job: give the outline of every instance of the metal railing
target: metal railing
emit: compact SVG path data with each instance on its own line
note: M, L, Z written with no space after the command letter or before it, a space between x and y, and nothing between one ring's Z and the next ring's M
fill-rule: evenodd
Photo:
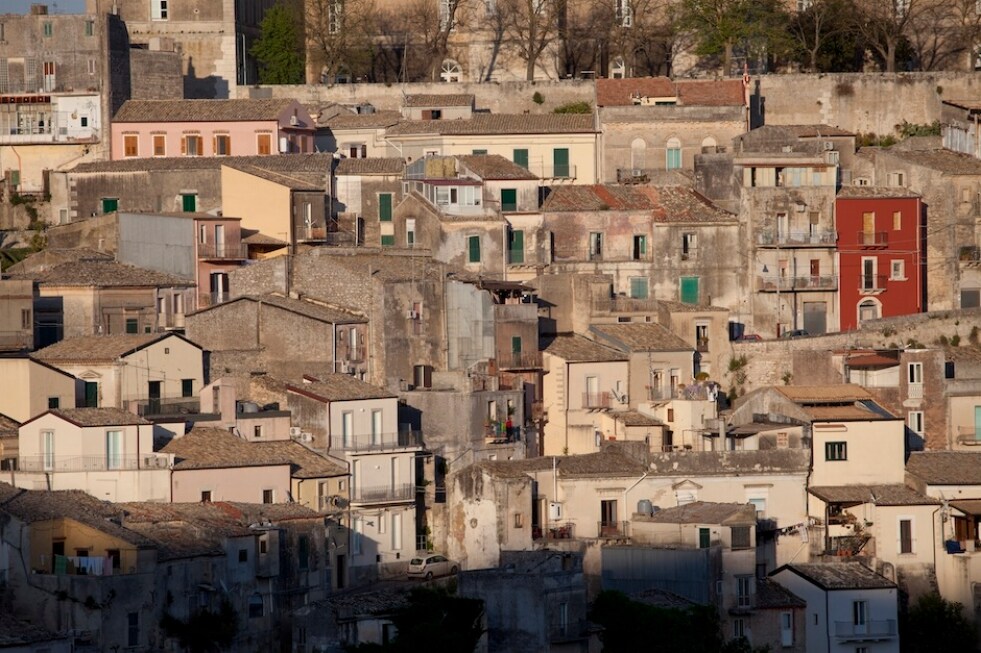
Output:
M196 414L200 412L200 399L196 397L183 397L181 398L169 398L138 400L124 402L125 410L131 410L135 406L137 415L177 415Z
M414 499L416 491L416 487L412 484L404 483L403 484L362 487L356 487L352 489L351 498L351 502L362 503L377 503L391 501L402 501Z
M214 292L210 293L198 293L198 299L197 308L203 308L216 305L228 301L230 298L230 293L226 292Z
M404 431L396 433L362 434L345 436L341 435L332 435L330 439L330 450L357 452L366 451L379 451L403 448L417 447L422 445L422 433L417 431Z
M611 298L593 300L593 309L599 311L616 313L625 312L652 312L658 310L658 304L657 300L651 299L643 299L624 297L615 297Z
M967 445L981 446L981 427L969 426L957 426L957 443Z
M534 540L546 539L557 540L574 539L575 535L575 524L570 522L559 525L551 525L543 530L541 526L532 526L532 536Z
M502 354L497 358L497 364L500 369L529 369L540 368L542 365L542 357L540 351L526 351L524 352L510 352Z
M888 243L888 232L859 231L857 234L857 241L860 246L886 246Z
M11 349L28 349L33 347L33 334L29 329L22 331L0 331L0 349L8 350Z
M587 392L582 394L582 407L587 409L602 408L609 408L612 403L612 396L610 392L601 392L591 393Z
M571 179L577 177L577 169L576 165L570 164L564 165L549 165L533 166L532 172L544 179Z
M823 230L819 231L788 231L784 232L764 231L757 235L757 244L764 247L770 247L784 246L789 247L812 246L834 246L837 240L837 235L835 231Z
M599 521L597 529L598 537L603 538L623 538L628 537L628 533L629 521Z
M919 399L923 398L923 391L924 393L923 383L910 382L907 386L907 397L911 399Z
M37 455L19 456L18 461L18 469L23 472L78 472L101 471L121 471L166 469L170 467L172 458L168 455L151 453L142 455L90 456L53 456Z
M313 226L309 227L305 226L294 227L294 237L296 241L307 240L316 240L323 241L327 239L327 230L325 226Z
M221 259L243 259L247 258L247 245L240 243L198 243L198 254L199 258Z
M859 283L859 293L871 293L880 292L885 289L887 277L885 274L865 275L864 274L860 276Z
M837 288L838 280L837 275L804 275L800 276L758 276L758 289L763 292L814 290L833 290Z
M870 639L889 638L897 636L897 624L896 620L868 620L863 624L857 624L846 621L835 621L835 636L838 638L857 639Z

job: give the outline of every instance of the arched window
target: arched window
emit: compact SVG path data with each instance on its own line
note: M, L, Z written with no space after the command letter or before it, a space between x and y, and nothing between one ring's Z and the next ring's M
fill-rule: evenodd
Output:
M682 153L680 140L676 138L672 138L668 140L666 147L666 169L670 170L675 169L680 169L682 166Z
M858 306L858 322L861 324L869 320L874 320L881 317L881 306L878 300L872 299L863 299Z
M440 76L443 82L458 83L462 81L462 68L459 63L451 59L443 60Z
M711 137L707 137L702 141L701 148L702 154L717 153L717 143L715 139Z
M635 170L646 168L646 142L641 138L632 139L631 146L631 168Z

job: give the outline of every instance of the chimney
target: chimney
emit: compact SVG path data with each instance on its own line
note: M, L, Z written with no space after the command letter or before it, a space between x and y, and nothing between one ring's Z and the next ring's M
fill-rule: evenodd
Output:
M32 4L30 8L30 15L41 16L48 15L48 6L45 4Z

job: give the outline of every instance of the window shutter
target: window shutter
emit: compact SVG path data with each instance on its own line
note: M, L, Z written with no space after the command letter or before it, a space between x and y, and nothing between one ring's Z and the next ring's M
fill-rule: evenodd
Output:
M180 140L181 144L181 155L186 155L187 153L187 138L183 136Z

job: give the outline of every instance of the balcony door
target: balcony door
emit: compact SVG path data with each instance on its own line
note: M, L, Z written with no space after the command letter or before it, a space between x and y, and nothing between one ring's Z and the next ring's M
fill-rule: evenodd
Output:
M116 430L106 431L106 468L109 470L117 470L122 468L122 431Z
M161 405L161 391L162 381L148 381L148 414L159 414Z
M854 634L859 635L863 635L868 634L868 601L853 601L853 618Z
M214 226L215 253L216 257L224 257L225 239L225 225L219 224Z
M617 529L618 521L617 500L601 500L601 525L600 527L601 535L614 534Z

